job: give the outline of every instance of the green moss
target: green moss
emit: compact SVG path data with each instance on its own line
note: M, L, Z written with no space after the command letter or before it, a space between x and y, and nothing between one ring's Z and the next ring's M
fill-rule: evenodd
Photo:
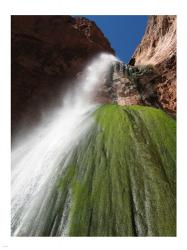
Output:
M115 105L104 105L97 110L93 115L95 123L92 129L80 143L73 153L69 163L60 180L58 188L59 192L67 194L67 192L71 192L71 204L68 215L68 234L71 236L175 236L176 232L175 185L175 175L176 129L175 120L166 115L163 111L153 108L140 106L127 106L123 107Z

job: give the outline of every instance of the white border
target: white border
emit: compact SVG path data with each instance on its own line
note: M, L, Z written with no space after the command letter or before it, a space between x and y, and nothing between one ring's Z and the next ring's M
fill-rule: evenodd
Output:
M14 0L10 1L2 0L0 10L0 64L1 66L0 83L0 146L1 178L0 183L1 201L0 238L0 247L6 247L16 249L35 249L39 248L54 249L117 249L157 249L184 249L187 244L185 237L187 217L186 186L187 181L186 150L187 135L186 112L187 106L185 101L187 97L186 63L187 57L185 58L187 40L186 33L186 28L187 22L185 12L185 6L183 0L117 0L113 1L107 0L68 0L64 1L60 0ZM157 237L137 238L133 237L111 238L108 237L104 238L100 237L90 238L61 238L63 237L47 238L38 237L32 238L14 238L9 237L10 233L9 227L10 219L10 16L15 14L46 15L61 15L65 14L76 15L94 15L98 14L137 15L166 14L178 15L178 76L177 80L178 84L178 161L178 205L178 237L171 238L161 237Z

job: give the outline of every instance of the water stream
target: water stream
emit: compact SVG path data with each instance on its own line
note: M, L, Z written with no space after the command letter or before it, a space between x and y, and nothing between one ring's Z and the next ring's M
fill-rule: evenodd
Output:
M92 96L101 82L103 76L111 66L112 62L116 60L114 56L106 54L101 54L96 58L87 66L75 88L71 89L63 99L63 105L59 107L26 137L20 138L20 143L17 143L12 149L12 164L11 187L11 204L12 226L12 236L36 236L44 234L47 224L53 214L58 209L60 197L55 196L54 190L57 180L65 168L72 151L79 141L92 126L92 120L90 114L97 108L98 104L93 102ZM66 235L67 229L67 223L66 208L64 208L61 220L58 224L57 235ZM70 201L67 196L66 207L70 206Z

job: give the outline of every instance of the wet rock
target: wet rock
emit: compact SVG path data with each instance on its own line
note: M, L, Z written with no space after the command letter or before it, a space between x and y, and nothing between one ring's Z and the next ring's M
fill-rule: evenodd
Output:
M106 76L106 81L101 89L103 90L98 92L98 96L101 97L97 99L100 103L104 103L101 101L104 96L108 96L108 103L116 103L120 105L143 105L154 106L159 107L159 102L158 102L156 93L154 89L154 83L156 79L160 77L160 76L153 66L148 66L143 65L135 66L128 65L121 62L115 62L111 68L111 72L107 78Z

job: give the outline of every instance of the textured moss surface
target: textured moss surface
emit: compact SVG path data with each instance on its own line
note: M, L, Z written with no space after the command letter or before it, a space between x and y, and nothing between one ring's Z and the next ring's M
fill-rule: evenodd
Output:
M58 188L58 192L61 200L57 215L61 218L65 208L66 209L64 223L67 223L67 235L74 236L175 236L176 232L176 204L175 183L176 175L175 171L176 167L176 129L175 120L167 116L163 111L149 107L137 106L127 106L123 107L115 105L103 105L92 115L95 120L95 124L92 129L80 143L73 153L71 159L59 181ZM52 235L57 235L53 225L53 231Z

